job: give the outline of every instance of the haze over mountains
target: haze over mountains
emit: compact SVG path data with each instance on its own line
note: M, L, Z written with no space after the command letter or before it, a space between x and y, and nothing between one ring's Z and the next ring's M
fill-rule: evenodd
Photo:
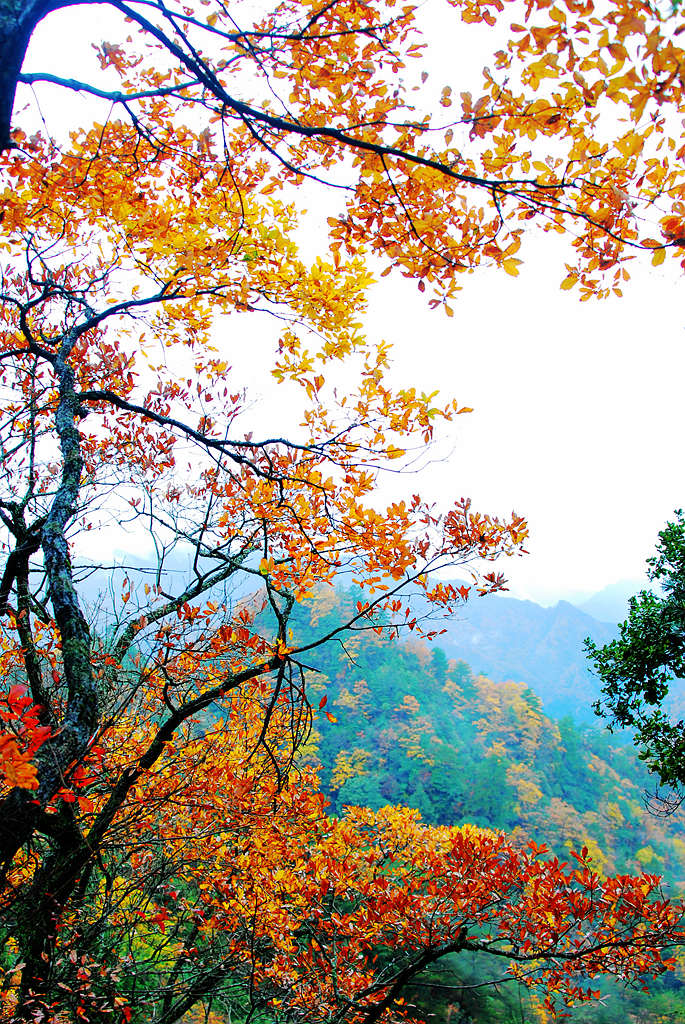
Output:
M483 674L496 681L522 681L532 688L542 700L545 713L557 717L569 714L582 721L593 721L592 704L598 697L600 686L590 670L584 654L584 639L589 636L598 644L611 640L616 632L616 624L627 615L628 598L644 586L643 581L622 581L607 587L578 606L562 600L552 607L542 607L534 602L501 595L470 599L452 620L443 624L448 630L435 641L449 657L465 660L476 674Z
M471 596L452 618L436 624L447 631L435 639L435 646L442 648L448 657L465 661L475 674L482 674L496 682L513 681L526 683L540 697L546 714L556 718L569 714L579 721L596 722L591 706L599 694L599 686L586 661L583 644L587 636L600 644L611 640L616 631L616 623L626 617L629 597L645 586L644 580L625 580L611 585L577 605L564 600L550 607L501 594L483 598ZM121 591L125 575L131 582L126 585L133 591L151 576L142 569L146 560L128 556L126 566L112 572L109 583L110 600ZM164 588L175 592L184 585L191 567L188 554L176 551L167 556L162 581ZM98 574L89 577L86 570L81 590L102 625L112 619L96 596L103 587ZM225 599L225 594L216 593L213 599Z
M650 583L645 579L634 579L632 580L622 580L609 585L582 602L576 601L572 602L582 611L601 621L614 624L622 621L627 617L629 609L629 598L644 589L648 589Z

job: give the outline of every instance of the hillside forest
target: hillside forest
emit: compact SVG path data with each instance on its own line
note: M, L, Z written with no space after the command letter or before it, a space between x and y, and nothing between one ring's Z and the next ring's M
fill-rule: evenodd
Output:
M331 643L318 651L311 683L313 693L329 696L325 706L331 710L334 722L320 713L303 757L316 767L333 813L340 814L347 803L375 807L398 803L417 809L425 821L438 824L467 823L508 832L522 846L532 838L563 859L585 846L600 873L633 873L642 869L660 874L665 891L673 897L685 891L685 823L681 815L662 814L655 777L647 772L625 734L610 735L599 723L578 722L568 713L556 720L545 714L539 697L524 681L495 681L474 673L465 662L447 658L439 640L395 642L366 631L341 644ZM441 1015L452 1004L451 1020L495 1021L544 1020L542 1008L517 991L460 991L460 984L475 984L489 976L483 964L475 962L467 975L455 964L450 975L437 975L434 990L414 990L414 999ZM651 995L614 989L599 1007L583 1007L572 1019L610 1024L633 1016L636 1021L657 1022L685 1019L685 973L679 965ZM295 628L306 638L315 622L334 622L361 594L341 589L320 595L300 611ZM498 598L485 614L498 622L489 639L505 659L507 639L502 626L521 604L520 615L532 614L526 603ZM573 645L569 644L567 671L574 664ZM594 621L595 631L604 637L606 628Z

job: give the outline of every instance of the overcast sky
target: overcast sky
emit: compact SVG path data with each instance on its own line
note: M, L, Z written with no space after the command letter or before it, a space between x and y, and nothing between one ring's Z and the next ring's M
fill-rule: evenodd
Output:
M485 271L465 279L453 319L428 309L426 299L402 278L386 278L372 290L368 330L396 344L394 373L398 382L432 390L437 387L476 411L460 419L456 445L449 459L408 482L408 490L445 500L469 494L477 508L506 515L513 509L527 517L531 527L530 556L501 565L511 580L511 593L547 603L587 595L617 580L640 577L658 532L673 509L685 503L683 483L683 386L685 379L685 317L682 280L672 269L634 262L624 298L580 304L575 293L558 290L569 253L557 238L533 238L519 255L525 261L516 280L501 272ZM114 41L111 27L87 27L81 7L55 13L35 38L28 66L75 75L78 48L65 42L90 33L92 42ZM439 68L453 62L456 44L446 33L424 62L443 84ZM461 77L469 73L464 62L459 63ZM464 88L463 77L451 84Z
M626 288L624 298L580 305L572 293L559 291L564 265L553 245L538 239L517 280L491 271L470 278L455 305L454 319L427 311L420 297L404 287L399 304L391 286L379 287L373 299L370 325L397 342L397 369L421 387L437 383L475 411L459 421L458 444L448 464L431 469L426 484L443 497L469 495L482 510L505 514L514 509L528 518L531 531L530 556L503 564L514 593L547 603L562 597L579 597L620 579L640 577L664 520L683 503L682 465L685 364L685 318L680 297L682 285L675 274L645 267Z

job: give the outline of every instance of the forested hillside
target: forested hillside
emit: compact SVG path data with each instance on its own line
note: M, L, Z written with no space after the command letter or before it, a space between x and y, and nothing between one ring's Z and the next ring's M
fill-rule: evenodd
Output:
M312 686L329 716L320 715L306 757L317 766L333 813L341 813L345 805L355 804L378 808L387 804L404 804L418 809L426 821L441 824L471 823L508 831L521 846L532 839L547 846L562 859L571 859L571 851L586 847L601 874L647 872L662 875L665 894L674 897L685 889L685 823L682 816L658 816L645 806L655 784L625 739L610 735L597 724L579 724L569 715L556 720L543 714L539 696L523 682L497 682L472 672L467 663L448 658L437 640L431 645L423 641L391 641L366 630L344 645L336 641L318 651ZM463 957L452 976L435 975L436 988L418 989L412 995L425 1007L454 1021L492 1022L547 1019L541 1006L509 988L479 988L494 973L476 958L465 973ZM648 995L612 987L603 1005L583 1008L574 1019L609 1024L625 1019L627 1008L640 1022L685 1021L685 999L679 969ZM319 629L329 616L332 623L358 595L340 592L317 597L298 617L298 635L305 636L311 620Z
M316 653L314 688L335 721L318 718L316 738L307 753L319 766L324 790L329 793L335 812L348 803L376 807L399 803L417 808L428 821L443 824L466 822L503 829L544 842L562 856L572 847L588 846L597 866L608 873L648 870L663 874L671 887L685 886L685 829L679 816L664 818L647 812L644 797L655 785L629 745L596 726L576 723L569 715L555 720L544 715L538 695L523 682L497 682L473 673L465 662L449 660L437 639L432 645L422 641L395 642L366 630L344 644L335 641ZM338 593L317 599L309 607L310 618L320 629L322 616L335 621L355 595ZM308 628L303 611L298 630L301 638Z
M544 607L534 602L498 594L486 601L471 598L444 625L446 631L440 638L440 646L449 657L466 661L475 674L483 674L497 682L512 679L522 681L535 690L547 714L558 718L570 713L579 721L593 722L592 704L599 694L599 684L590 671L583 649L583 641L589 635L600 645L614 637L614 625L564 600L551 607Z

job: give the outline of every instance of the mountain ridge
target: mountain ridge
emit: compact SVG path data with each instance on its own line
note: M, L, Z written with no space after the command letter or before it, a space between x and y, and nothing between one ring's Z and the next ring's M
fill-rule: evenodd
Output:
M484 675L496 682L523 681L537 693L547 714L557 717L569 714L582 721L593 721L592 703L599 697L600 686L585 657L583 643L588 636L601 645L615 637L616 626L599 620L568 601L561 600L551 607L544 607L532 601L499 594L491 597L469 599L453 617L443 623L444 632L437 642L449 657L465 661L475 673Z
M642 590L649 589L649 582L646 578L620 580L606 586L581 602L575 602L576 607L598 620L612 624L621 622L627 617L629 609L629 599Z

